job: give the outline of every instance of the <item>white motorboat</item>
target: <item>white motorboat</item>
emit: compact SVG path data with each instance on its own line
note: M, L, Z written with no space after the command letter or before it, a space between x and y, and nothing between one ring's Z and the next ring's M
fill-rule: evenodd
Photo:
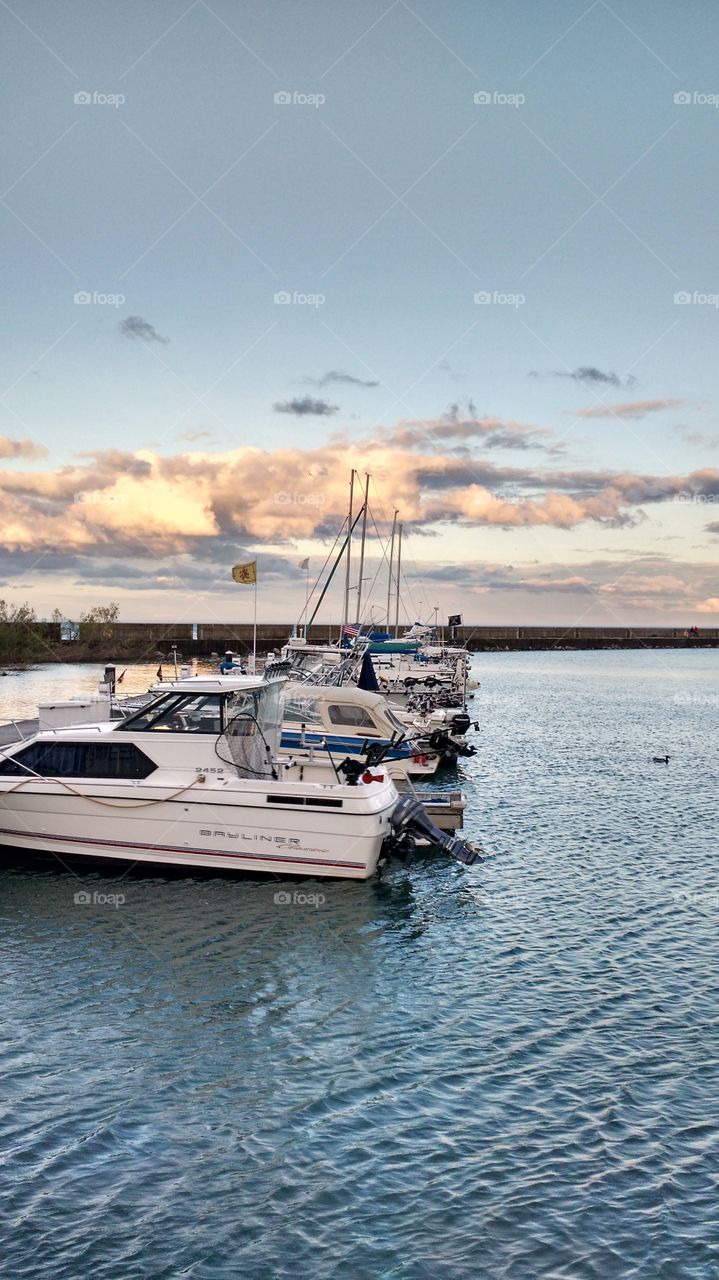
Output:
M382 748L382 764L394 780L410 777L432 777L441 761L438 752L414 740L411 727L396 715L384 696L349 685L329 686L310 683L288 683L284 694L281 750L297 758L323 759L364 758L370 746Z
M16 848L176 865L365 879L373 875L383 852L403 853L412 845L414 829L469 864L479 857L469 844L436 830L412 796L400 796L382 763L368 768L360 761L342 761L335 770L306 760L280 759L276 749L285 672L279 677L234 676L180 679L155 688L152 700L129 718L46 730L0 750L0 844Z

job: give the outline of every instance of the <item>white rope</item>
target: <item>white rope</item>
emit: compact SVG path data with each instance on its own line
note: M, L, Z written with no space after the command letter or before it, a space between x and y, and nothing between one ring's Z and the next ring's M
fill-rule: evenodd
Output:
M148 807L172 801L188 791L199 782L201 776L204 782L205 775L197 775L190 783L167 796L160 798L143 801L134 802L130 800L120 803L83 793L72 786L61 778L49 778L33 773L21 780L5 791L0 793L0 800L29 782L58 783L75 796L99 805L121 809L131 809Z

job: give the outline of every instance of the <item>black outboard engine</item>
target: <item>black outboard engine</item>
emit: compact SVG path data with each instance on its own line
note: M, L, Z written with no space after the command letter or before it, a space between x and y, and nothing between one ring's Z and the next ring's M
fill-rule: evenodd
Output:
M414 842L411 838L414 832L424 836L466 865L472 865L482 860L481 855L470 843L439 829L431 822L419 800L410 795L401 796L390 817L393 834L388 850L396 856L406 856L413 846Z
M431 749L439 754L442 762L454 767L459 757L470 757L476 755L476 748L471 744L464 742L457 742L447 730L434 730L429 737L429 745Z
M464 710L451 718L450 727L453 732L459 735L465 735L469 730L471 726L471 720L468 714Z

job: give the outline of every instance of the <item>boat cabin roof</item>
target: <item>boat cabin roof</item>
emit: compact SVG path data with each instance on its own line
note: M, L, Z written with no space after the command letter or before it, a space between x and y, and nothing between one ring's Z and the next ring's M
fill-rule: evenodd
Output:
M353 704L367 707L383 709L387 708L387 699L385 694L361 689L355 686L347 685L318 685L301 682L290 682L285 687L284 693L286 698L318 698L323 701L330 701L334 703Z
M150 692L154 695L169 693L207 694L216 693L228 693L240 691L250 691L269 687L262 674L243 675L238 672L225 675L187 677L153 683L150 687Z

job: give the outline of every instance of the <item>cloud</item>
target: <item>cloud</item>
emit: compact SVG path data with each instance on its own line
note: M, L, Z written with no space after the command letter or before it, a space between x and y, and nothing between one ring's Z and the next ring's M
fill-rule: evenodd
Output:
M635 570L613 560L591 560L574 566L574 572L559 564L543 564L505 565L471 562L458 566L421 566L414 575L422 583L432 580L439 588L445 585L460 590L466 596L506 595L510 598L541 596L576 597L584 612L588 604L611 614L633 608L665 614L677 609L692 611L694 600L706 591L712 581L712 565L675 562L668 566L664 556L645 556Z
M589 419L596 418L619 418L640 419L651 413L658 412L686 404L687 400L674 398L667 398L608 405L604 404L575 410L566 410L565 413L576 417Z
M132 339L139 339L146 342L157 342L166 345L170 340L158 334L153 325L139 316L128 316L119 323L119 331L125 336Z
M19 440L0 435L0 459L25 458L38 458L46 456L48 452L47 448L28 439Z
M562 371L550 370L545 376L536 371L531 371L529 376L540 378L544 376L570 379L586 386L597 386L606 385L618 388L625 386L629 388L636 385L636 378L630 374L624 382L615 372L605 372L595 366L581 366L573 371Z
M695 606L697 612L704 613L719 613L719 597L710 597Z
M165 558L185 554L193 560L231 555L233 546L290 545L300 539L333 537L346 514L348 468L371 472L379 492L390 496L409 532L439 537L450 524L470 532L490 525L502 529L547 527L566 531L586 523L612 528L630 526L647 517L643 508L690 494L719 497L719 470L708 468L674 476L522 465L498 465L468 450L460 456L446 444L464 436L464 422L445 422L447 440L437 439L424 424L405 424L385 435L360 440L334 439L320 444L270 449L248 446L222 452L190 451L164 456L146 449L133 454L113 449L80 455L75 464L42 470L0 468L0 546L11 552L29 551L121 559L145 554ZM478 423L470 423L467 444L472 446ZM480 431L476 440L484 452L487 436ZM699 598L711 595L715 587L709 581ZM416 432L408 450L405 434L410 428Z
M212 433L208 430L197 430L187 429L176 436L177 440L193 443L203 439L212 439Z
M714 448L719 447L719 433L714 434L710 434L690 429L685 426L680 426L676 428L678 433L686 443L695 446L709 448Z
M380 384L379 380L364 380L343 371L329 371L318 379L305 379L308 383L319 388L323 388L329 385L338 384L353 385L366 388L377 388Z
M330 404L326 401L312 398L307 396L283 402L274 402L273 409L277 412L301 416L311 415L318 416L330 416L338 411L339 406Z
M462 404L456 402L443 414L435 418L401 421L393 431L389 433L388 439L404 448L412 448L444 444L449 440L481 440L486 448L528 449L533 448L558 450L557 446L548 447L542 440L553 433L545 429L511 420L487 416L479 417L473 400L469 398Z

